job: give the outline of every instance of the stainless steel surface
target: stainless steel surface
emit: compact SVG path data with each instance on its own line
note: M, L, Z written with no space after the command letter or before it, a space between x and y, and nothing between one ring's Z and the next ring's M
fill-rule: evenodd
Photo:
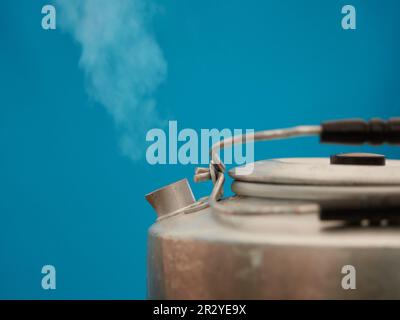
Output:
M400 186L391 185L385 186L348 186L303 185L255 183L238 181L232 183L232 190L236 195L246 196L261 197L271 199L285 199L313 201L327 208L353 208L386 207L400 206Z
M370 208L400 205L400 161L388 159L386 166L346 165L331 165L329 159L311 158L298 158L261 161L254 164L254 171L244 176L242 168L231 170L230 175L235 178L232 189L243 196L216 201L224 181L224 173L213 166L207 171L198 170L198 174L214 175L215 187L209 199L210 207L193 211L181 211L154 224L149 230L148 293L150 299L400 299L400 228L393 226L366 227L345 225L341 222L322 222L319 218L320 204L348 208L366 208L373 213ZM342 268L348 265L354 266L356 271L356 290L344 290L341 285L343 278Z
M385 185L400 185L400 160L387 160L385 166L377 166L355 165L351 166L345 165L331 165L329 158L283 158L279 159L258 161L250 165L253 169L250 174L245 175L241 172L250 172L247 168L249 165L235 168L229 171L229 175L236 180L241 181L284 184L313 185L374 185L378 186Z
M228 216L215 214L208 208L194 213L177 215L155 223L149 231L148 294L150 299L349 299L369 299L400 298L400 230L394 227L347 227L335 222L323 223L319 221L317 213L301 214L288 213L282 214ZM276 202L255 198L222 200L221 205L238 207L243 206L273 206ZM344 265L353 265L356 269L357 290L344 290L341 286L343 275L341 271ZM295 202L288 202L287 206L295 205Z

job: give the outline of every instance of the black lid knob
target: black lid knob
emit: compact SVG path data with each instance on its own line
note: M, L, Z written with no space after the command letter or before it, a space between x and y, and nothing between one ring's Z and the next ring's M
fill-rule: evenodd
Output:
M334 155L330 157L330 163L334 165L363 165L380 166L384 166L386 162L385 156L384 155L368 153L345 153L341 154Z

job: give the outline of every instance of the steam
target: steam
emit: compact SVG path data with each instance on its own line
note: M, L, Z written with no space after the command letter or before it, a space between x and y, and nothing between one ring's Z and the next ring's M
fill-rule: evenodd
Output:
M82 50L79 64L85 73L88 94L97 102L104 106L113 118L121 135L120 144L124 154L135 160L142 156L143 137L145 132L151 127L160 124L160 119L157 112L154 92L166 76L167 66L162 53L150 30L149 25L154 9L142 0L57 0L57 13L59 14L61 27L68 31L81 46Z

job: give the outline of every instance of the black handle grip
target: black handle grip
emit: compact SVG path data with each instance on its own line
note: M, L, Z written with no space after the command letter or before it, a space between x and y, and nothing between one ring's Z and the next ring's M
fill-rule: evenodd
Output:
M386 143L393 144L400 144L400 118L393 118L387 121L376 118L377 119L372 119L368 122L361 119L351 119L335 121L330 121L322 123L322 131L320 137L320 141L323 143L357 144L355 145L367 143L374 145L378 145Z

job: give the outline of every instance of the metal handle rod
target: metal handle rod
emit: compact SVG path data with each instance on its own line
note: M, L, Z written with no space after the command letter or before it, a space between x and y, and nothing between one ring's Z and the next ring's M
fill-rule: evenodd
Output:
M213 190L208 198L208 202L211 208L217 213L233 215L239 215L244 214L243 210L231 205L229 209L225 206L219 203L223 193L223 187L225 180L225 172L226 168L220 158L219 153L221 149L237 144L241 144L251 142L264 141L299 137L320 135L322 131L322 127L318 125L314 126L299 126L291 128L259 131L254 133L236 136L219 141L212 146L210 153L211 158L209 168L196 168L194 180L196 182L212 180L214 184ZM246 214L258 215L274 213L283 213L288 211L290 206L281 204L270 207L264 206L261 208L250 208L244 213ZM300 213L315 212L316 206L311 204L301 204L296 207L296 212ZM289 210L294 210L291 206Z

